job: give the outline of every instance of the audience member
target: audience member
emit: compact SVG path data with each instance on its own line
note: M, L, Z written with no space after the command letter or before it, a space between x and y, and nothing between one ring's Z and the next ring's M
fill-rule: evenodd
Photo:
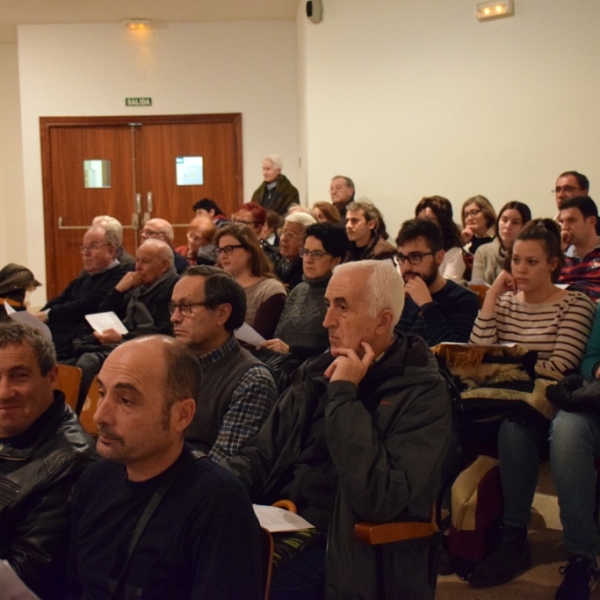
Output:
M559 277L559 283L580 286L597 302L600 298L600 238L597 233L598 217L598 211L595 202L588 196L579 196L562 201L559 206L558 220L561 226L561 233L562 239L567 248L565 255L565 265Z
M473 255L480 246L492 241L494 233L493 230L496 220L496 214L489 200L483 196L478 195L466 200L463 204L461 212L463 229L461 233L465 250Z
M119 220L109 215L99 215L94 218L92 222L92 226L101 226L113 230L118 240L118 244L116 255L117 260L125 267L132 270L135 266L135 257L134 257L126 251L123 245L123 226Z
M587 196L589 192L589 181L586 176L575 171L568 171L561 174L556 181L555 188L551 191L555 196L556 204L560 209L560 204L565 200L579 196Z
M0 559L6 562L32 591L44 598L62 598L66 587L72 490L78 478L94 458L93 443L83 431L75 415L65 403L63 392L53 391L57 375L56 357L52 342L34 329L12 321L0 324L0 475L1 480L0 521Z
M75 493L71 555L73 596L90 598L173 598L191 600L201 598L240 598L256 600L262 597L262 579L259 526L246 492L235 478L206 457L195 456L183 442L183 431L192 420L200 386L197 362L190 351L170 337L154 336L128 342L117 348L107 359L99 376L100 398L94 418L99 430L97 450L105 459L91 466L80 480Z
M9 320L5 306L5 304L9 306L16 311L22 311L27 309L25 298L28 291L32 291L42 284L37 281L31 271L25 267L14 263L9 263L0 270L0 321Z
M233 224L220 228L216 235L215 240L219 266L232 275L244 290L247 305L245 322L252 327L261 335L267 339L272 337L287 297L285 286L274 276L271 264L266 257L255 234L249 226Z
M338 175L332 178L330 186L330 193L331 201L340 214L341 220L345 224L346 213L348 205L354 202L355 188L353 181L349 177Z
M353 202L347 206L346 221L346 232L351 245L344 262L375 259L380 260L391 258L395 255L396 251L392 245L385 241L380 213L371 202L363 200Z
M531 213L529 207L523 203L516 201L512 201L505 204L500 211L495 226L495 236L492 242L479 247L475 253L473 262L472 279L482 280L491 285L502 271L513 244L516 238L527 222L531 220Z
M563 261L560 245L560 232L556 223L549 219L534 219L521 231L512 248L511 261L512 274L502 271L489 290L474 326L470 342L481 345L505 343L515 343L537 352L536 377L547 380L560 380L568 373L578 368L584 353L595 311L594 303L585 294L564 290L555 286ZM469 581L470 585L477 588L500 585L513 579L531 564L530 547L526 537L538 475L539 460L548 450L549 420L538 411L519 412L491 423L471 422L466 414L455 416L454 422L456 434L462 443L497 440L504 504L502 540L489 556L472 571ZM449 456L454 455L457 442L450 445Z
M298 512L316 527L301 537L308 544L273 572L271 591L272 599L290 598L290 588L302 589L306 598L322 598L326 587L328 598L377 598L376 549L353 540L353 527L358 521L381 522L416 520L427 521L430 517L450 425L450 402L445 381L439 373L428 349L420 338L392 334L403 305L403 283L393 268L379 261L364 261L337 266L326 290L327 311L323 325L328 329L331 351L304 363L296 373L291 387L281 397L259 434L226 464L238 474L255 501L270 502L277 498L289 498L297 504ZM396 596L413 600L431 598L427 564L429 539L391 552Z
M442 232L430 219L413 219L403 223L396 241L398 249L397 258L402 276L404 280L406 296L402 313L396 330L408 334L420 335L430 347L443 342L467 342L479 308L478 297L468 289L442 277L439 267L444 257Z
M277 231L280 227L280 218L279 214L267 208L266 213L266 220L259 235L259 239L263 244L264 248L264 243L269 244L270 247L275 248L279 247L279 238Z
M451 203L446 198L439 196L423 197L415 209L415 217L432 220L442 231L444 258L439 268L440 273L443 278L459 283L464 280L465 264L463 257L462 240L460 230L453 220L453 211Z
M282 173L282 161L280 156L274 154L264 157L262 164L262 168L264 181L253 194L251 201L260 205L267 209L271 209L281 215L285 214L290 204L295 203L299 203L299 192Z
M107 356L122 342L134 338L157 333L171 334L172 330L168 306L174 286L178 279L173 262L173 251L167 243L157 239L147 239L137 250L135 271L126 273L123 277L109 293L98 308L98 312L114 312L122 321L127 330L126 334L121 334L113 328L107 329L100 333L96 332L76 339L74 345L79 356L75 365L82 369L81 392L76 412L80 411L93 378L98 374Z
M232 222L238 225L246 225L251 228L257 237L259 236L266 221L267 212L262 206L254 202L250 202L245 204L233 215Z
M116 250L118 246L118 240L114 230L94 225L83 235L83 244L80 249L83 261L83 272L74 279L60 295L48 302L36 316L50 328L57 353L58 359L62 361L74 358L73 340L78 334L80 325L85 324L85 315L98 312L98 307L108 293L127 271L116 259Z
M178 274L182 274L188 267L188 262L182 255L176 252L173 247L174 232L172 225L164 219L160 218L154 218L147 221L142 230L141 235L142 240L153 239L157 239L166 243L172 248L174 255L174 265Z
M176 247L174 251L186 258L189 267L198 264L205 264L214 265L216 262L216 256L213 242L217 227L209 217L205 216L202 216L193 218L190 223L190 227L187 233L187 245Z
M278 232L280 238L279 251L280 256L275 266L275 273L280 280L285 284L289 292L302 281L303 272L302 267L302 259L299 253L304 244L306 228L315 223L315 219L310 215L303 213L295 213L286 217L283 226Z
M312 214L318 223L324 223L339 224L342 220L340 213L336 206L327 202L318 202L313 205Z
M292 353L301 359L305 359L320 353L329 348L328 333L322 324L327 310L324 295L334 267L341 263L348 249L348 241L344 230L341 226L328 223L318 223L307 228L304 246L299 250L303 261L303 281L295 287L289 295L275 331L275 338L264 342L260 347L283 353Z
M202 378L202 396L197 398L196 412L192 422L186 431L186 439L216 460L233 455L257 432L277 400L277 393L274 380L268 368L241 347L232 333L244 323L246 308L246 297L242 288L231 275L216 267L198 266L189 269L175 286L170 307L175 337L189 348L199 362Z
M207 198L205 198L196 202L193 207L196 216L206 216L210 218L217 227L219 227L229 222L224 213L214 201Z

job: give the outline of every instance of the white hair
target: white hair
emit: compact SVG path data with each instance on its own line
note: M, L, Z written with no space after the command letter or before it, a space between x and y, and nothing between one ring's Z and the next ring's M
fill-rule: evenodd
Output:
M364 290L371 318L375 318L383 309L389 309L393 312L392 328L396 325L400 318L404 305L405 293L403 280L397 271L388 261L368 260L345 263L337 266L333 270L334 275L346 273L351 274L357 286Z
M271 162L275 168L279 170L280 172L282 169L282 160L279 154L272 154L264 157L263 160L267 160Z
M119 241L119 245L123 244L122 243L123 237L123 227L120 221L113 217L109 215L101 215L94 217L91 225L99 225L114 231Z
M146 246L152 249L155 254L162 260L168 261L170 267L174 267L174 252L172 248L164 241L152 238L143 241L140 246Z
M311 225L315 224L317 222L312 215L302 212L297 211L290 214L285 217L285 222L294 223L299 224L305 229Z

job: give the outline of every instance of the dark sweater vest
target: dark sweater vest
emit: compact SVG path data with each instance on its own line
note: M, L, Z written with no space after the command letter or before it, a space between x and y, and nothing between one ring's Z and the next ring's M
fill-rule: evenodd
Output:
M223 417L228 410L231 402L231 398L238 385L240 379L251 367L264 364L238 345L235 349L214 363L207 366L201 366L201 391L197 401L196 411L192 421L185 433L185 439L199 449L208 453L216 440L223 421Z

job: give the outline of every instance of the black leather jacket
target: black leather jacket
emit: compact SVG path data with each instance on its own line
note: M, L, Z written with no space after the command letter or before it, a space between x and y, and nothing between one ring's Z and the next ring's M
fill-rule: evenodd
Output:
M64 402L62 392L55 392L54 403L25 433L13 438L0 440L0 559L6 560L26 584L43 599L61 598L66 581L70 531L70 517L72 489L82 472L95 458L94 444L81 427L76 416Z

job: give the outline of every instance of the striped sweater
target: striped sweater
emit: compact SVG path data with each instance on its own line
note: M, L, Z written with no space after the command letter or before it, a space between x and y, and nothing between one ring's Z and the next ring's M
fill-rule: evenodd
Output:
M539 373L546 371L553 373L557 378L561 378L570 371L578 368L584 353L595 313L595 305L587 296L579 292L569 292L565 298L553 303L534 304L522 302L511 291L498 297L495 314L479 312L469 342L477 344L517 343L528 349L539 352L535 370Z

